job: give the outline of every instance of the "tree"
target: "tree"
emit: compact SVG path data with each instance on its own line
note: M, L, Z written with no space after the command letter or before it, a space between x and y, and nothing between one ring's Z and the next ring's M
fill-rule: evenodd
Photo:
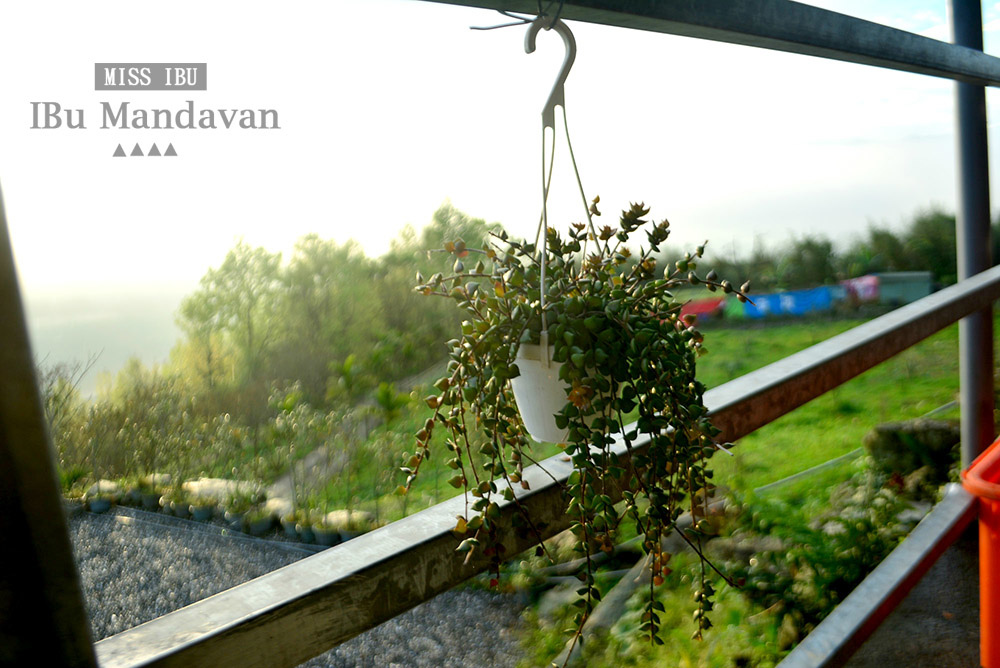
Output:
M887 228L872 228L869 232L869 240L868 244L873 257L873 263L864 273L870 273L878 271L903 271L908 269L910 264L906 254L903 240Z
M938 281L944 284L951 284L957 281L956 221L954 215L948 214L936 207L918 213L909 227L905 243L905 251L909 260L907 268L911 270L931 270Z
M918 212L907 227L898 234L886 227L870 226L866 237L852 245L840 263L843 271L849 276L859 276L871 273L909 271L931 271L937 281L946 284L954 283L957 279L956 240L955 217L936 207Z
M212 335L220 332L233 347L238 357L235 375L247 382L258 380L266 358L275 341L276 325L272 316L281 288L279 279L280 253L269 253L263 248L252 248L241 240L228 254L218 269L210 269L201 280L199 289L181 303L180 318L187 333L210 343Z
M444 358L446 352L443 343L460 320L455 310L442 300L425 300L413 290L418 273L429 277L439 272L445 275L452 274L454 259L448 253L438 252L444 248L446 242L461 238L471 247L488 246L491 233L497 233L503 228L498 224L487 224L483 219L473 218L457 210L450 204L444 204L433 214L431 222L418 235L410 228L406 228L401 235L392 241L390 251L380 258L375 285L385 318L385 327L369 365L383 378L396 379L415 373ZM397 352L387 356L386 350Z
M775 251L768 247L761 237L756 237L749 257L740 255L734 245L727 257L720 254L718 248L713 249L711 258L705 262L705 266L712 266L720 275L750 278L754 292L762 293L777 289L780 277L778 267L780 259L785 255L783 251ZM665 253L660 255L659 262L662 266L673 267L675 262L682 258L679 254L671 258Z
M48 364L44 360L36 365L37 369L38 383L42 399L44 411L51 438L55 441L68 429L70 424L78 419L83 411L84 403L79 391L79 384L95 365L100 355L91 355L86 362L77 361Z
M800 239L793 240L782 256L776 271L778 285L787 288L799 288L812 287L834 281L836 277L832 242L827 238L816 236L807 236Z
M374 285L377 280L376 263L365 255L359 245L353 241L341 244L310 234L298 240L292 260L282 274L283 295L280 307L281 339L271 371L272 378L284 382L297 381L301 383L308 401L319 406L324 398L331 366L351 354L367 357L385 329L385 312Z
M86 413L86 403L79 393L79 383L96 363L99 355L91 355L86 362L77 361L48 364L44 360L36 365L38 382L50 437L57 454L64 486L68 488L78 478L86 473L86 460L88 453L81 435Z
M185 365L194 375L204 389L211 392L222 377L222 346L223 324L218 302L219 293L205 289L203 278L203 289L182 301L176 320L178 325L187 336L187 345L184 350L191 358L190 366Z
M909 259L906 254L903 240L889 229L884 227L870 226L866 236L852 244L840 261L841 272L847 277L856 277L878 272L906 270L909 266Z
M350 354L343 361L332 364L330 368L331 374L326 396L328 401L343 408L350 408L359 402L374 386L375 380L357 361L356 355Z

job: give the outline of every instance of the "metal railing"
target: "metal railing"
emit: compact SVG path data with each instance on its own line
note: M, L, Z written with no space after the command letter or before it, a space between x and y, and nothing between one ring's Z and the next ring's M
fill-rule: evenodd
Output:
M106 668L141 666L239 666L243 668L294 665L358 634L458 584L488 567L485 558L464 566L464 555L454 552L459 540L452 535L456 515L465 511L465 498L459 496L348 542L100 642L96 646L100 665ZM715 423L723 429L723 438L734 441L885 360L961 318L1000 299L1000 271L997 267L707 392L705 399ZM560 487L573 469L558 455L524 471L531 490L513 489L519 501L537 520L545 537L568 528ZM504 543L512 555L530 546L505 524ZM500 505L506 518L515 512L513 501ZM627 457L624 446L618 444L616 453ZM633 448L639 451L648 444L641 442Z
M952 483L947 486L945 496L914 529L904 542L891 553L781 662L780 668L812 668L843 665L895 608L951 544L955 542L974 518L978 509L977 499L957 484Z
M0 662L111 667L166 666L291 666L320 653L456 585L485 568L483 560L464 565L451 530L465 500L457 498L90 646L88 629L42 415L9 238L0 205L0 497L8 510L0 515L0 533L23 536L18 551L0 547L0 551ZM962 318L963 434L973 449L981 448L993 381L969 369L975 360L992 370L992 303L1000 297L1000 268L980 272L988 266L989 202L985 163L985 117L976 111L983 85L1000 86L1000 60L981 53L981 19L970 10L979 3L954 0L960 47L786 0L679 0L669 2L577 0L561 6L561 17L799 53L959 80L960 177L959 248L961 283L708 392L705 400L726 441L741 437ZM569 464L555 457L525 472L532 491L514 490L548 536L566 528L559 483L569 475ZM445 0L451 3L533 13L538 5L534 0L494 1ZM921 565L951 538L956 510L941 531L930 530L934 549L922 552ZM512 555L528 545L510 531L501 538ZM52 642L30 642L40 629L49 629Z

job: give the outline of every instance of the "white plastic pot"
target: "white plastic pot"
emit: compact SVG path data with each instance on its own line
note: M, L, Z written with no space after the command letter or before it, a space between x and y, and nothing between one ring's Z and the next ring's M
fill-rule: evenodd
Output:
M565 384L558 376L562 363L551 361L554 350L553 345L548 348L548 365L542 359L542 347L534 344L522 344L517 353L515 360L521 375L511 380L513 393L524 424L532 438L539 442L562 443L567 439L568 429L559 429L556 424L554 415L565 407L567 402Z

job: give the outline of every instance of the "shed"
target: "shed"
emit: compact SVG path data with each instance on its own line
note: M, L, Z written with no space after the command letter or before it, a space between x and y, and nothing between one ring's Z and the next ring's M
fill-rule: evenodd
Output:
M879 290L879 301L884 304L890 304L901 305L910 303L929 295L934 291L932 271L906 271L904 272L890 272L873 274L878 278Z

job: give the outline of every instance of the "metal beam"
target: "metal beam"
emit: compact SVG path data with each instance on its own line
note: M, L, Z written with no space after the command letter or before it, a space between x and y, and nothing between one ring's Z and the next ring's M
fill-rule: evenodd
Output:
M964 279L983 271L991 266L989 179L987 126L985 90L982 86L958 81L956 87L956 141L958 188L956 226L958 279ZM965 468L992 442L995 431L993 416L993 325L992 310L987 308L962 320L959 327L960 355L960 392L962 423L962 463ZM979 0L952 0L949 5L954 42L962 46L981 51L983 47L981 8Z
M987 309L1000 297L1000 267L995 267L958 284L947 288L728 383L706 394L706 403L712 408L714 424L723 430L723 438L734 441L900 352L968 314Z
M780 668L827 668L843 665L906 596L950 545L954 543L976 516L977 499L969 494L958 484L950 484L945 496L917 526L905 540L779 664Z
M68 529L36 382L35 370L19 291L15 266L0 192L0 510L0 608L0 666L94 666L95 662L83 600L68 534Z
M241 668L293 666L416 605L482 571L487 565L480 558L467 565L454 550L460 540L451 534L456 515L465 513L464 497L458 497L336 547L97 643L96 648L102 668L149 666L237 666ZM1000 298L1000 266L706 393L705 401L728 440L737 439L961 318ZM531 490L514 489L519 502L528 508L544 538L568 527L561 487L571 472L570 464L558 455L524 471ZM508 521L501 538L510 556L529 546L529 539L512 531ZM506 519L515 513L511 502L500 505ZM625 447L618 443L616 453L627 457Z
M560 16L566 19L711 40L844 61L992 86L1000 86L1000 60L976 50L954 45L835 12L785 0L572 0L563 6ZM534 14L537 10L536 0L429 0L449 4Z
M450 529L465 503L459 498L97 644L102 665L219 665L260 666L293 665L423 601L483 569L484 561L462 565ZM0 565L6 567L0 583L0 663L93 666L94 659L35 382L33 364L2 207L0 202L0 379L0 500L9 504L0 517L0 530L6 536L22 536L17 548L0 549ZM1000 61L974 48L953 45L788 0L653 1L577 0L564 6L563 18L759 47L947 78L974 85L1000 85ZM705 398L727 439L736 439L909 346L965 314L986 309L1000 294L1000 273L991 270L936 296L764 369L709 393ZM547 479L549 472L562 482L569 473L567 463L555 458L545 461L546 474L536 469L525 474L534 491L519 494L519 501L530 506L545 536L566 528L559 485ZM532 12L537 4L532 0L446 0L452 4ZM504 538L512 554L528 545L526 538L509 531ZM26 642L43 628L51 642ZM969 227L966 232L970 244L984 243ZM985 178L985 169L967 171Z

